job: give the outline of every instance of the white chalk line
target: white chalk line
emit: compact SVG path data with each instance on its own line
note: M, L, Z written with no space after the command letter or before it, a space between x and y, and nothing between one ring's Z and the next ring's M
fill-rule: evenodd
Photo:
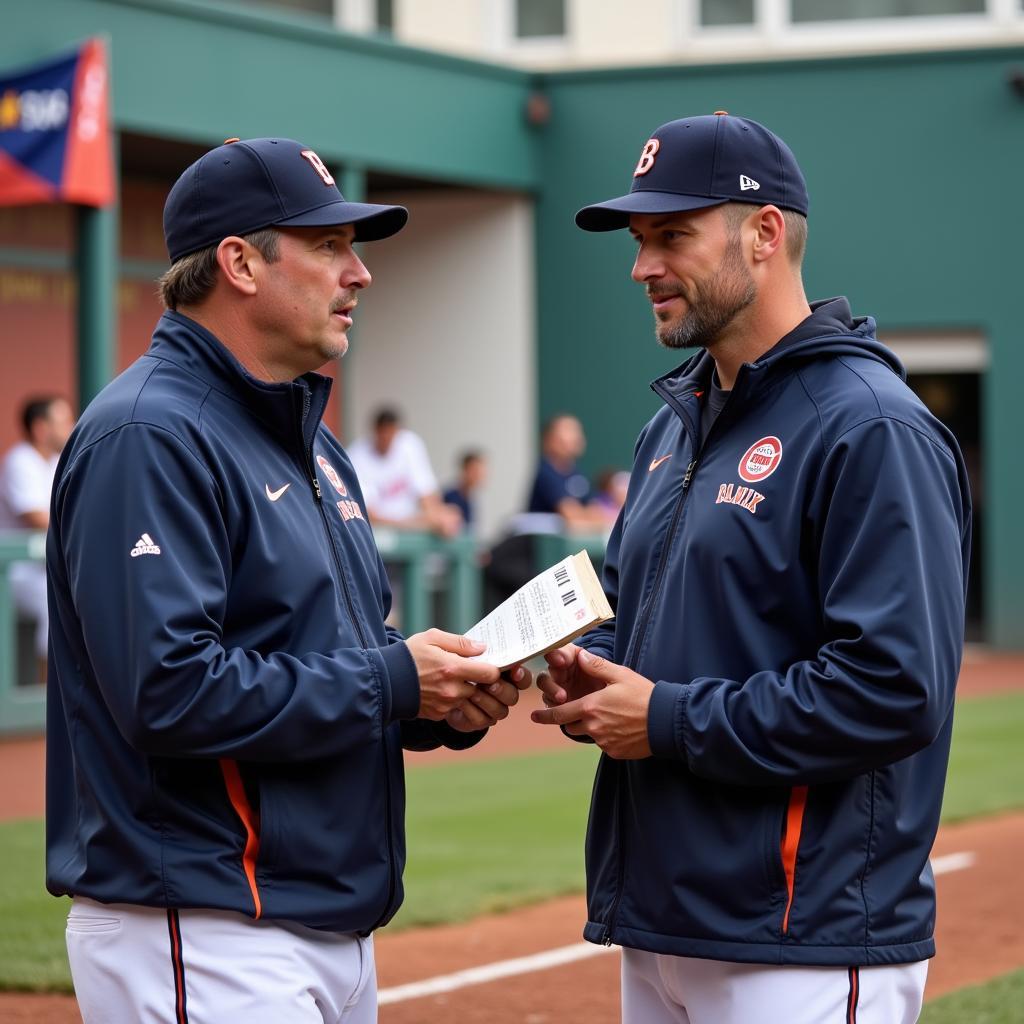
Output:
M447 992L467 986L484 983L503 978L546 969L604 954L618 951L618 947L582 942L523 957L496 962L416 982L380 990L377 1001L382 1005Z
M973 852L965 851L932 858L931 862L933 874L937 876L969 868L975 863L976 857Z
M505 960L380 990L378 994L378 1005L387 1005L431 995L436 995L504 978L542 970L618 951L618 947L582 942L523 957ZM972 866L976 859L974 853L965 851L949 854L932 859L932 869L935 876L966 869Z

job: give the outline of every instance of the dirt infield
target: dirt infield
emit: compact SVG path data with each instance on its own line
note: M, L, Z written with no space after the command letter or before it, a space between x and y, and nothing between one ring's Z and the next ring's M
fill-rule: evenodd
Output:
M969 645L965 652L957 693L960 698L986 695L1024 689L1024 655L992 652L982 647Z
M970 851L976 859L970 867L939 876L938 954L930 967L927 998L933 998L955 988L979 982L1024 965L1024 887L1020 886L1018 864L1024 841L1024 812L943 828L938 836L934 856ZM423 1024L441 1019L476 1024L608 1024L617 1021L619 954L612 953L461 988L439 995L427 995L382 1005L380 1024ZM505 914L482 917L463 924L389 934L386 929L377 935L377 956L380 985L385 992L397 986L579 943L584 913L582 897L571 897ZM0 819L41 815L43 805L43 744L37 738L0 743ZM511 718L472 751L451 756L493 757L544 749L560 749L565 741L556 730L532 725L528 712L539 703L536 691L529 691ZM960 698L1024 688L1024 659L971 650L965 658L959 693ZM71 1024L80 1020L73 997L0 994L0 1019L11 1024ZM447 757L447 751L409 756L411 765Z

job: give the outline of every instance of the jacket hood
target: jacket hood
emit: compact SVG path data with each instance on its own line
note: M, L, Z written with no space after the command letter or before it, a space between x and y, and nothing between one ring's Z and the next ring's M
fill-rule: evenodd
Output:
M894 354L876 338L876 323L872 317L854 317L845 296L817 301L811 304L811 314L755 363L766 367L781 360L795 357L810 358L825 355L831 358L841 355L855 355L873 359L886 365L902 379L906 380L906 370Z
M887 366L902 379L906 380L906 371L894 353L878 341L875 333L876 325L872 317L854 317L845 296L811 302L811 314L751 365L766 370L791 359L807 360L852 355L873 359ZM692 387L702 387L709 377L714 359L703 350L652 383L652 387L661 394L662 389L678 394Z

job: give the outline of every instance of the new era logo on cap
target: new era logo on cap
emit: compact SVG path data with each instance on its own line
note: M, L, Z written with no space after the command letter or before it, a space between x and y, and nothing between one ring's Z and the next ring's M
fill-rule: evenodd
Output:
M774 205L806 215L808 207L806 185L793 153L779 137L757 122L718 111L714 114L680 119L660 126L644 146L634 173L629 194L583 208L576 215L577 226L589 231L604 231L627 227L631 214L659 215L700 209L733 201Z

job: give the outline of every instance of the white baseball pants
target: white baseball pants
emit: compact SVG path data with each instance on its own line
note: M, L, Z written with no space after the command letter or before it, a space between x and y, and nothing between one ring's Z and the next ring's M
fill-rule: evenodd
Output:
M365 939L352 935L319 931L291 922L254 920L241 914L202 910L166 910L120 904L107 905L76 896L68 918L66 937L73 982L84 1024L226 1024L375 1024L378 1015L372 936Z
M622 950L622 1024L915 1024L921 1009L927 972L927 961L899 965L843 968L755 965L664 955L626 948Z

